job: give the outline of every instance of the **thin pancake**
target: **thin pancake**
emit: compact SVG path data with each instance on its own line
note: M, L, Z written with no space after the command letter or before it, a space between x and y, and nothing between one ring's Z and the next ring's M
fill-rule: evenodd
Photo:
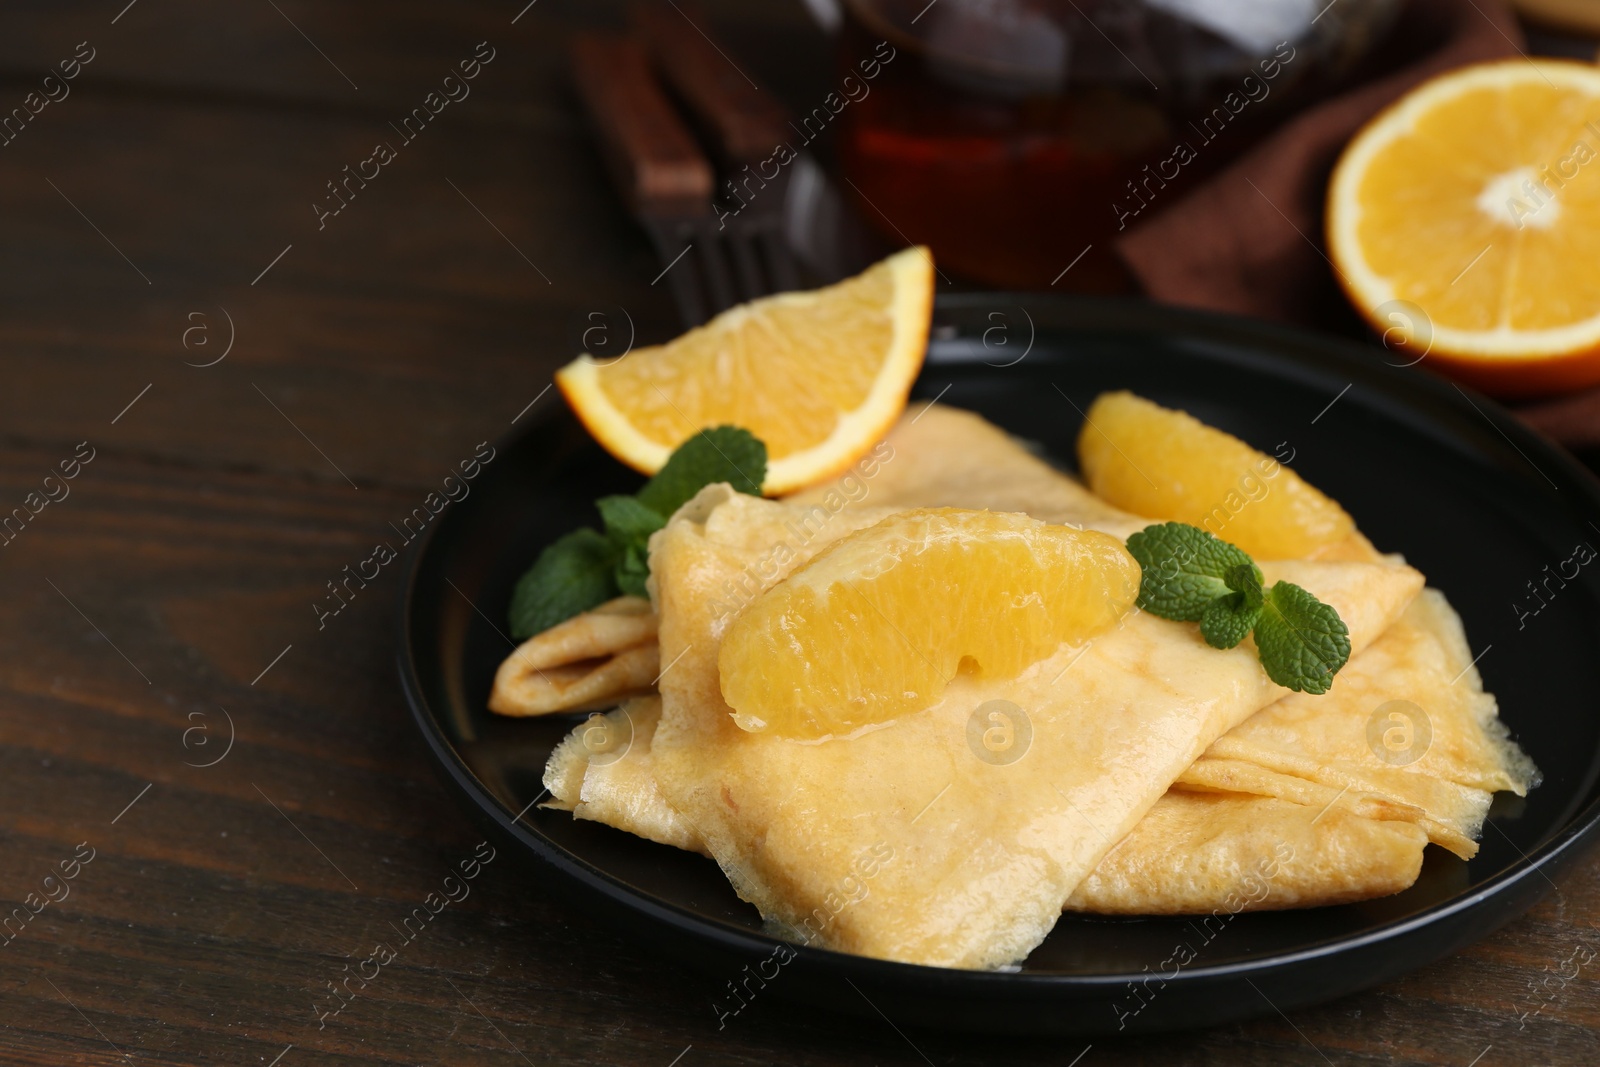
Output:
M855 500L870 506L900 510L916 507L945 506L1023 513L1049 522L1092 527L1124 538L1150 522L1109 505L1071 477L1030 453L1014 438L976 414L937 404L910 407L886 438L883 457L838 479L786 497L786 502L813 508L838 510Z
M1419 874L1427 836L1414 822L1376 821L1339 808L1326 811L1285 800L1229 794L1203 794L1176 789L1169 791L1073 892L1066 910L1112 915L1219 914L1336 904L1391 894L1409 887Z
M704 853L705 849L693 831L666 802L657 785L651 749L661 710L660 697L650 696L627 701L617 709L580 724L552 752L544 773L544 784L553 798L547 806L572 812L575 818L594 820L673 847Z
M937 705L846 741L803 744L738 730L721 695L716 661L722 633L740 607L729 607L723 590L748 576L765 589L853 524L832 522L779 558L770 549L787 538L799 507L737 495L725 487L708 487L651 540L651 569L661 626L663 714L653 744L658 784L669 803L695 831L744 897L776 925L810 929L826 947L882 958L959 967L994 967L1022 958L1046 935L1073 889L1212 741L1285 692L1267 679L1249 645L1221 652L1206 645L1193 627L1138 613L1082 649L1064 648L1008 681L957 676ZM1353 650L1362 649L1392 624L1422 585L1419 573L1389 563L1282 563L1265 566L1269 580L1289 579L1335 607L1349 628ZM1014 764L989 763L968 742L968 723L981 704L1008 700L1032 723L1032 747ZM859 898L846 892L868 857L877 857L869 892Z
M1195 914L1331 904L1386 895L1410 886L1430 837L1447 846L1473 842L1430 816L1433 809L1358 790L1339 790L1315 781L1211 754L1259 720L1275 718L1277 704L1264 708L1212 746L1079 886L1068 903L1068 910L1115 914ZM705 847L664 799L655 781L651 748L660 701L637 700L626 705L634 739L624 761L572 772L572 761L585 758L588 725L580 725L553 756L545 778L558 807L653 840L704 853ZM1454 617L1439 594L1428 589L1384 635L1348 663L1321 704L1334 720L1356 716L1355 729L1363 730L1371 700L1364 696L1375 685L1390 685L1388 700L1427 691L1436 682L1428 668L1435 652L1425 651L1420 668L1404 662L1409 645L1447 647ZM1257 872L1265 867L1276 871L1263 894L1221 872ZM1196 802L1195 790L1210 790L1218 802L1212 807ZM1477 694L1472 703L1482 703L1475 676L1457 682ZM1279 845L1292 843L1293 854L1285 858ZM1489 793L1473 789L1486 806Z
M1409 883L1426 839L1403 827L1361 826L1352 818L1414 823L1448 846L1467 852L1491 788L1519 788L1531 776L1531 766L1509 741L1467 657L1459 623L1439 594L1430 591L1390 633L1414 631L1407 644L1386 635L1342 671L1332 693L1322 697L1289 696L1285 700L1336 724L1333 748L1309 733L1290 772L1282 750L1266 753L1271 766L1221 755L1236 738L1255 736L1257 723L1279 720L1276 703L1229 732L1180 779L1188 789L1234 790L1229 805L1254 806L1253 821L1267 832L1280 819L1287 837L1308 817L1337 804L1316 825L1345 842L1385 841L1366 865L1346 866L1343 877L1325 882L1323 902L1389 893ZM1018 507L1065 522L1105 525L1126 533L1146 523L1100 502L1070 478L1031 455L1003 432L973 414L936 406L911 410L872 457L838 481L788 498L807 507L803 519L787 524L781 541L809 542L824 521L854 529L890 509L928 505ZM1097 867L1097 876L1073 897L1079 906L1112 912L1210 911L1223 906L1230 888L1201 878L1196 864L1217 865L1219 848L1231 848L1238 869L1251 869L1271 856L1250 854L1257 836L1206 833L1206 827L1164 815L1168 803L1181 804L1185 793L1171 792L1146 817L1170 832L1158 837L1137 829ZM635 741L627 758L571 779L570 796L561 786L583 746L563 745L552 759L558 805L651 839L706 851L654 784L649 740L655 717L634 701ZM1412 699L1440 688L1439 666L1447 666L1451 686L1442 735L1458 738L1402 772L1406 777L1375 793L1382 780L1329 777L1323 762L1362 762L1365 722L1383 699ZM1373 561L1382 559L1359 534L1319 557ZM1301 904L1318 902L1315 886L1303 877L1316 868L1304 854L1290 868ZM748 575L724 589L723 610L731 610L755 595ZM1170 829L1188 824L1199 836L1191 841L1173 839ZM1131 871L1162 871L1158 882L1135 881ZM1195 889L1209 883L1216 893L1209 899ZM1356 846L1333 843L1334 852Z
M659 671L656 617L647 599L627 596L616 598L531 637L511 653L497 670L489 701L490 710L503 715L526 716L609 707L628 695L649 691Z
M1411 605L1404 617L1363 655L1360 671L1343 670L1326 696L1292 695L1266 708L1216 742L1179 782L1323 804L1387 803L1391 818L1412 818L1428 832L1429 838L1468 859L1477 852L1476 840L1494 791L1508 790L1522 796L1537 774L1532 764L1509 738L1497 715L1494 698L1483 691L1459 619L1442 594L1429 589ZM1286 781L1300 792L1289 797ZM1225 763L1226 779L1217 777Z

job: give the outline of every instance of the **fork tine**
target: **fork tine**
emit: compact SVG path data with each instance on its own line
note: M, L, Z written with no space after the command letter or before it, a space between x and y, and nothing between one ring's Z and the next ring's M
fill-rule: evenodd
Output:
M769 276L773 283L773 292L791 291L800 288L798 270L793 253L786 240L781 226L765 228L760 235L760 244L765 256Z
M686 254L685 260L668 273L674 301L687 327L692 328L705 322L710 316L703 287L695 269L694 257Z
M686 327L692 328L704 322L709 317L703 283L696 271L695 256L688 254L692 236L687 226L647 221L646 226L659 259L664 269L663 273L675 305Z
M710 297L710 314L715 314L730 307L737 302L729 271L726 253L714 229L707 223L697 227L697 234L694 243L697 255L703 266Z
M757 237L756 233L736 225L727 233L727 243L731 250L741 285L743 298L749 300L766 295L773 290L765 284L755 244Z

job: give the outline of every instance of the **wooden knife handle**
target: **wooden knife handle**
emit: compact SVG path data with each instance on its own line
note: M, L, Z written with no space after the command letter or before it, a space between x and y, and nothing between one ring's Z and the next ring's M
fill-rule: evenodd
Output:
M756 87L728 55L706 35L707 21L691 9L687 14L673 6L636 4L633 15L664 77L691 112L724 164L740 165L764 160L792 137L785 111L771 94Z
M712 168L654 76L646 50L637 41L618 35L585 32L575 35L568 45L573 77L601 139L605 157L621 192L638 213L653 215L708 215L714 179Z
M1600 9L1590 0L1513 0L1512 6L1522 14L1532 19L1590 35L1600 34Z

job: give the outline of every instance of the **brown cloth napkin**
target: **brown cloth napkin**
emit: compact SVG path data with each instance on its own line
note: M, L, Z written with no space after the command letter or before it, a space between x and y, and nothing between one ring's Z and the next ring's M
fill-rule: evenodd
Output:
M1389 39L1413 50L1413 62L1366 81L1297 115L1239 159L1159 215L1137 226L1118 242L1118 251L1149 297L1161 301L1322 328L1352 321L1323 251L1323 210L1327 179L1345 144L1370 117L1421 81L1458 66L1515 55L1524 50L1523 32L1503 0L1410 0ZM1516 408L1526 421L1570 448L1600 446L1600 390Z

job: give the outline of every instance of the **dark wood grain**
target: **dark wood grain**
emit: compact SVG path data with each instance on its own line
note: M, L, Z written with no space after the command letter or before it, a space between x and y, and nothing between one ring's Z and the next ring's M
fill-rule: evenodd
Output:
M548 894L536 874L503 853L341 1013L318 1026L327 983L365 957L480 841L433 775L405 715L393 668L394 568L320 631L310 605L342 567L356 560L480 441L501 435L574 348L572 326L595 307L626 306L646 341L669 336L676 321L646 243L625 217L562 73L564 38L576 26L624 26L622 5L541 0L512 26L521 4L205 4L182 0L94 5L29 1L0 12L0 93L18 97L82 39L99 49L73 90L0 151L0 367L0 514L16 504L84 440L96 451L63 500L48 505L0 553L0 900L14 909L85 842L95 857L0 950L0 1064L750 1064L1150 1064L1592 1064L1600 1060L1600 959L1568 981L1554 977L1577 950L1600 951L1600 861L1576 869L1540 908L1456 956L1363 995L1282 1017L1142 1042L1075 1041L995 1043L822 1014L770 997L718 1030L711 983ZM792 107L826 89L826 47L796 4L712 5L718 36ZM483 39L499 51L474 84L320 231L311 203ZM360 88L355 90L283 17L290 16ZM225 336L224 307L235 321L235 348L212 368Z

